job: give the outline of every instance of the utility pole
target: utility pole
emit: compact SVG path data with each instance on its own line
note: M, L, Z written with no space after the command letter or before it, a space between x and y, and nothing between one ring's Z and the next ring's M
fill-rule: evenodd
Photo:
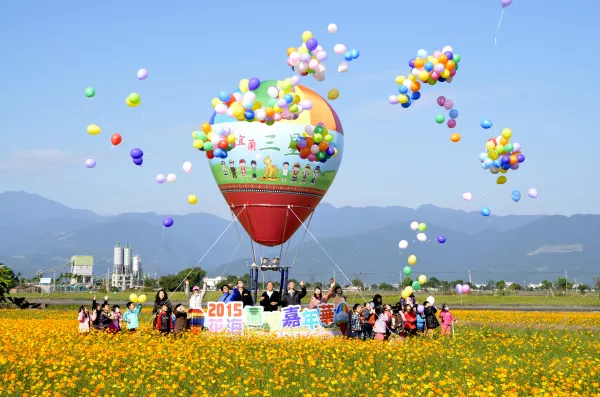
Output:
M469 284L473 285L472 284L472 280L471 271L469 268L468 272L469 276Z
M567 271L565 268L565 297L567 294L568 280L567 275Z

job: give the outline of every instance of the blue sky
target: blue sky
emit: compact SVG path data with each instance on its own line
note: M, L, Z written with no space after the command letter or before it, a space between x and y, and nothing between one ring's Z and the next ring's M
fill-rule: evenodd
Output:
M496 46L493 39L501 8L498 0L433 1L420 5L407 1L298 3L281 1L269 9L249 2L180 1L173 5L155 1L143 5L130 2L4 2L0 7L1 60L0 65L0 190L23 190L48 197L72 207L91 209L102 214L153 211L170 215L198 211L226 214L227 209L203 157L191 147L191 132L211 115L210 100L222 89L234 89L241 78L275 79L289 77L285 54L287 47L299 45L302 31L310 29L332 55L333 44L342 43L361 50L361 57L351 63L350 72L338 75L333 57L327 62L329 71L326 82L305 81L324 96L330 88L338 88L342 94L332 105L338 112L346 133L344 160L339 175L324 200L337 206L394 205L414 207L423 204L477 211L482 206L490 207L493 214L564 213L598 213L598 183L592 157L600 143L598 131L596 67L599 63L600 28L594 19L600 10L598 2L576 1L570 3L517 0L506 10ZM422 99L409 110L387 104L387 96L395 92L394 76L408 73L407 61L422 47L430 51L450 44L462 57L460 72L451 84L422 88ZM498 128L510 127L528 159L518 172L509 172L507 185L496 186L495 177L479 168L478 156L490 134L478 127L481 118L490 118ZM460 143L449 142L450 130L434 122L437 95L451 97L460 113L456 131L463 135ZM98 123L108 135L118 131L125 138L122 146L113 149L105 137L87 135L86 125ZM509 193L514 189L526 190L537 187L540 197L513 203ZM143 168L133 166L127 152L133 147L141 147L146 154ZM178 183L160 186L153 181L157 173L177 173ZM140 93L143 105L133 110L123 102L132 90ZM149 68L150 76L145 82L135 79L138 68ZM195 164L193 174L185 175L180 166L187 160ZM199 204L193 208L185 202L189 192L199 196ZM82 161L91 157L99 162L95 170L85 169ZM97 88L93 102L82 95L88 85ZM467 204L460 196L466 191L473 192L474 200ZM340 26L337 35L327 33L328 23Z

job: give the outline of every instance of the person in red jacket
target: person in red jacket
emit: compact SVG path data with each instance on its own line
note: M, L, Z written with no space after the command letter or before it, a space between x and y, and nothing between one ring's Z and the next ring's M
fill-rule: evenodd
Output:
M168 311L168 306L165 304L163 304L160 309L156 316L157 316L156 325L156 329L165 335L169 334L173 330L173 326L170 313Z
M416 318L416 313L413 309L412 305L409 304L405 306L405 315L406 321L404 325L404 328L408 336L415 336L417 328L416 323L417 319Z

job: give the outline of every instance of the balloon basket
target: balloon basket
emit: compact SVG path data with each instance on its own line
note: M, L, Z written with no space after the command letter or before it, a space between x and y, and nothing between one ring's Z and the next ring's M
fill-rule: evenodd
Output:
M285 285L287 285L289 277L289 267L280 265L271 264L267 264L259 266L255 264L250 266L250 290L253 295L254 303L256 305L258 296L259 276L260 272L274 271L280 273L280 286L279 290L280 296L282 293Z

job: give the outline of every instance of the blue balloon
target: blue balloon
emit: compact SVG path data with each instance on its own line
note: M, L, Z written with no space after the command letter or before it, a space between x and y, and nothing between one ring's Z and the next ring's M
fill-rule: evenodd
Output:
M400 105L404 108L406 108L410 107L411 103L410 102L406 102L406 103Z
M228 102L230 98L230 94L228 92L224 91L220 91L218 95L218 98L223 102Z
M344 59L347 61L351 61L353 59L352 56L351 52L350 51L346 51L344 55Z
M130 151L130 155L132 159L139 159L143 157L143 152L142 150L138 148L135 148Z
M254 119L255 115L254 111L252 110L246 110L244 113L244 115L245 119L250 121Z
M404 85L400 85L398 88L399 93L404 94L406 94L408 91L408 87L407 87Z
M220 158L223 151L223 150L217 147L218 148L214 148L213 151L214 156Z
M421 95L420 92L413 92L412 94L412 98L413 100L417 100L419 99Z
M510 156L506 155L502 155L504 156L501 156L501 164L505 164L510 163Z
M480 211L481 215L483 215L485 217L490 216L491 213L489 208L485 207L482 207Z
M493 161L491 159L487 158L488 159L485 159L483 163L483 167L484 169L488 169L492 167Z
M479 155L480 162L481 161L486 161L484 160L488 159L488 154L485 152L481 152Z
M170 217L165 217L163 220L163 226L167 228L169 228L173 226L174 222L174 220Z
M449 112L449 117L452 119L456 119L458 116L458 111L455 109L451 109Z
M360 55L360 51L357 49L352 49L350 52L350 54L352 58L353 59L357 59Z
M143 163L143 158L141 157L139 158L135 158L133 159L133 163L138 166L141 166Z
M437 239L438 242L442 244L446 242L446 237L444 236L438 236Z
M481 120L480 124L482 128L487 129L491 128L493 125L492 121L488 119L484 119L482 120Z
M424 66L425 70L429 72L434 69L434 67L433 63L429 62L426 62Z
M284 95L283 99L289 104L293 102L293 96L291 94L287 94L285 95Z
M513 190L511 194L512 200L516 202L518 202L520 200L521 196L521 194L519 190Z
M438 80L438 82L444 82L447 80L445 78L439 77Z
M493 160L493 161L492 165L496 168L500 168L501 166L501 164L499 160Z
M511 169L509 168L511 167L510 163L506 163L506 164L501 165L501 168L505 170Z

